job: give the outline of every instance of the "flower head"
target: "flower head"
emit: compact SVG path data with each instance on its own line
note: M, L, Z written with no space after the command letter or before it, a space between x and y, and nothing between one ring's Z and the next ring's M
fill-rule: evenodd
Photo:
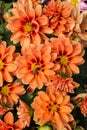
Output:
M13 80L13 74L11 73L14 73L17 68L17 67L14 62L14 55L15 47L11 45L7 47L6 46L6 42L4 41L0 43L0 86L2 86L4 81L8 82L12 82Z
M79 73L79 70L78 65L82 64L84 63L84 59L82 57L84 53L83 49L82 48L81 44L75 41L71 40L63 35L59 35L59 37L58 38L54 38L50 39L50 40L52 44L51 43L52 51L52 60L53 60L55 64L54 69L61 72L70 74L71 76L73 72L75 74ZM59 66L59 71L58 69Z
M42 8L40 4L36 4L36 6L34 6L31 0L18 0L17 2L13 4L13 8L11 10L12 16L6 21L8 22L7 27L12 33L11 40L12 40L14 44L16 44L20 42L22 46L27 46L31 43L39 44L40 43L42 38L44 37L45 39L45 33L52 33L52 29L51 29L47 26L48 24L48 19L44 14L43 16L42 9Z
M75 22L73 18L71 17L72 5L68 2L62 2L59 0L54 1L56 0L50 0L47 5L45 5L44 9L44 13L49 19L49 27L51 27L53 29L54 33L58 35L62 33L64 34L67 33L74 28Z
M23 85L20 84L22 83L15 81L17 82L15 82L11 84L7 84L1 87L0 88L0 103L4 103L2 102L7 103L13 106L13 105L18 103L19 96L24 94L25 92L25 88L24 90Z
M50 46L46 46L42 44L39 46L37 46L33 44L34 45L30 45L29 49L28 47L24 52L23 50L22 56L19 56L16 61L17 67L18 65L17 73L17 77L22 80L23 83L25 84L29 84L32 89L35 90L35 88L40 88L38 89L42 88L45 83L48 82L50 76L55 74L53 70L52 69L54 65L51 61L51 48Z
M37 124L42 125L46 123L50 123L49 122L54 124L57 128L57 129L61 130L64 126L64 124L66 124L70 122L73 118L71 114L70 114L73 108L73 106L70 102L70 97L66 95L61 95L63 94L57 91L53 91L53 89L49 88L51 89L48 89L46 93L42 91L38 92L38 96L35 97L33 103L31 105L34 110L34 120L36 123Z
M15 122L14 121L14 117L12 113L10 112L6 113L6 115L4 116L4 120L3 122L0 118L0 130L5 130L3 129L7 130L11 130L9 129L16 130L22 130L23 128L23 123L19 120Z
M55 87L55 91L57 91L57 90L62 92L69 93L74 93L74 88L76 88L80 85L74 81L73 82L73 78L68 77L64 77L64 74L63 76L61 75L57 75L53 77L51 77L51 82L47 84L51 86L49 87L54 86Z

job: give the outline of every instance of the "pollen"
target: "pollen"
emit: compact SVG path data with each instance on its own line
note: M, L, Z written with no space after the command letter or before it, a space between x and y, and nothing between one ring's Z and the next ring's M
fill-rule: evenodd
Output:
M75 5L79 3L79 0L70 0L70 3L73 5Z
M1 89L1 93L6 96L8 96L10 92L10 88L7 86L3 86Z
M35 63L34 63L31 65L31 69L35 75L39 70L40 68L40 65Z
M2 62L1 58L0 61L0 69L1 71L4 67L4 62Z
M61 56L60 61L61 64L63 65L67 65L68 63L68 57L66 56Z
M55 112L57 111L58 107L58 105L56 104L52 104L51 106L51 110Z
M24 32L27 33L32 33L33 31L33 27L31 23L29 22L27 22L23 27Z

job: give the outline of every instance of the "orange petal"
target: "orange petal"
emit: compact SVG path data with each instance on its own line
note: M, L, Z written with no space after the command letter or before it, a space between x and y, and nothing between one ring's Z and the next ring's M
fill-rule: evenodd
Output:
M70 62L73 63L78 64L82 62L83 62L83 58L79 56L76 56L72 58Z
M7 47L5 52L8 53L9 53L13 54L15 50L15 46L11 45Z
M45 26L41 28L41 32L48 34L52 34L53 32L53 31L50 27L46 26Z
M3 84L3 78L1 70L0 72L0 86L4 85Z
M25 93L25 90L22 85L20 86L16 86L16 87L12 89L12 92L18 95L21 95Z
M38 4L37 6L36 4L35 11L35 15L38 17L40 17L42 13L42 6Z
M14 118L12 113L10 112L9 112L5 115L4 120L5 121L7 125L13 125L14 121Z
M14 93L11 93L10 96L12 100L16 105L18 102L19 97Z
M70 62L69 66L70 68L73 72L75 74L79 73L79 69L75 64L71 64Z
M4 80L8 82L12 82L13 79L10 73L9 73L6 69L3 73Z
M56 100L57 104L61 104L63 100L63 96L61 95L60 94Z
M29 47L30 43L30 36L24 36L23 38L22 36L20 43L23 48L25 48Z
M37 22L38 21L40 25L46 25L48 22L48 18L44 15L42 16L37 18Z
M32 39L33 43L37 44L37 45L41 43L41 39L39 35L39 34L34 32L31 36L32 36Z
M25 75L22 81L23 81L24 84L28 84L33 80L34 76L32 73L29 73Z
M58 113L55 112L54 114L53 121L55 124L58 129L61 130L63 125ZM56 122L54 122L54 121L55 121Z
M69 118L67 114L63 113L60 113L61 119L62 117L63 122L69 122Z
M47 69L51 68L55 65L54 64L50 62L46 64L45 67Z
M47 81L47 79L43 72L40 72L39 75L42 81L44 81L45 84Z
M17 68L18 67L14 64L10 63L8 63L5 68L8 72L14 72Z
M13 58L13 55L8 53L9 54L6 54L3 56L5 63L12 62Z
M47 70L47 68L44 72L45 75L48 76L52 76L56 73L55 72L51 70Z
M44 92L42 91L38 93L41 99L45 102L46 102L50 101L48 95Z
M66 105L70 100L70 96L65 96L63 101L61 105Z
M61 106L60 109L60 113L64 113L69 114L72 110L70 107L66 106Z
M15 44L17 43L14 43L14 40L19 38L19 40L22 34L19 30L18 32L13 33L10 39L12 42L13 40L14 45Z

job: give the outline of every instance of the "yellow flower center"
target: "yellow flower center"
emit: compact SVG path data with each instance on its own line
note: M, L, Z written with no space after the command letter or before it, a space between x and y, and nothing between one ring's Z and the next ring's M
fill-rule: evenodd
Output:
M32 70L34 74L38 72L40 68L40 65L39 65L35 63L34 62L31 66L31 70Z
M63 65L67 65L68 61L68 57L66 56L61 56L60 61L61 64Z
M79 3L79 0L70 0L70 3L73 5L75 5Z
M23 27L23 28L25 32L25 33L29 33L33 32L33 27L31 23L29 22L27 22Z
M52 104L51 106L51 110L55 112L56 110L57 112L58 106L57 104L56 104Z
M7 86L3 86L1 89L1 93L6 96L9 95L10 92L10 88Z
M1 58L0 61L0 69L1 71L4 67L4 62L2 62Z

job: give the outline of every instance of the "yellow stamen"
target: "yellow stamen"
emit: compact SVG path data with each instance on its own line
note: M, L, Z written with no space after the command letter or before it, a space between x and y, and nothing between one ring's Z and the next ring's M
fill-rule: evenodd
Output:
M56 104L52 104L51 109L51 110L55 112L56 110L57 112L58 106L57 104Z
M7 86L3 86L1 89L1 93L6 96L9 95L10 92L10 88Z
M39 71L40 67L41 66L35 63L34 62L31 66L31 71L32 69L33 73L37 73Z
M67 65L68 61L68 57L66 56L61 56L60 61L61 64L63 65Z
M0 69L1 71L4 67L4 62L2 62L1 58L0 61Z
M79 0L70 0L70 3L73 5L79 4Z
M33 32L33 27L31 23L29 22L27 22L23 27L23 29L25 33L29 33Z

